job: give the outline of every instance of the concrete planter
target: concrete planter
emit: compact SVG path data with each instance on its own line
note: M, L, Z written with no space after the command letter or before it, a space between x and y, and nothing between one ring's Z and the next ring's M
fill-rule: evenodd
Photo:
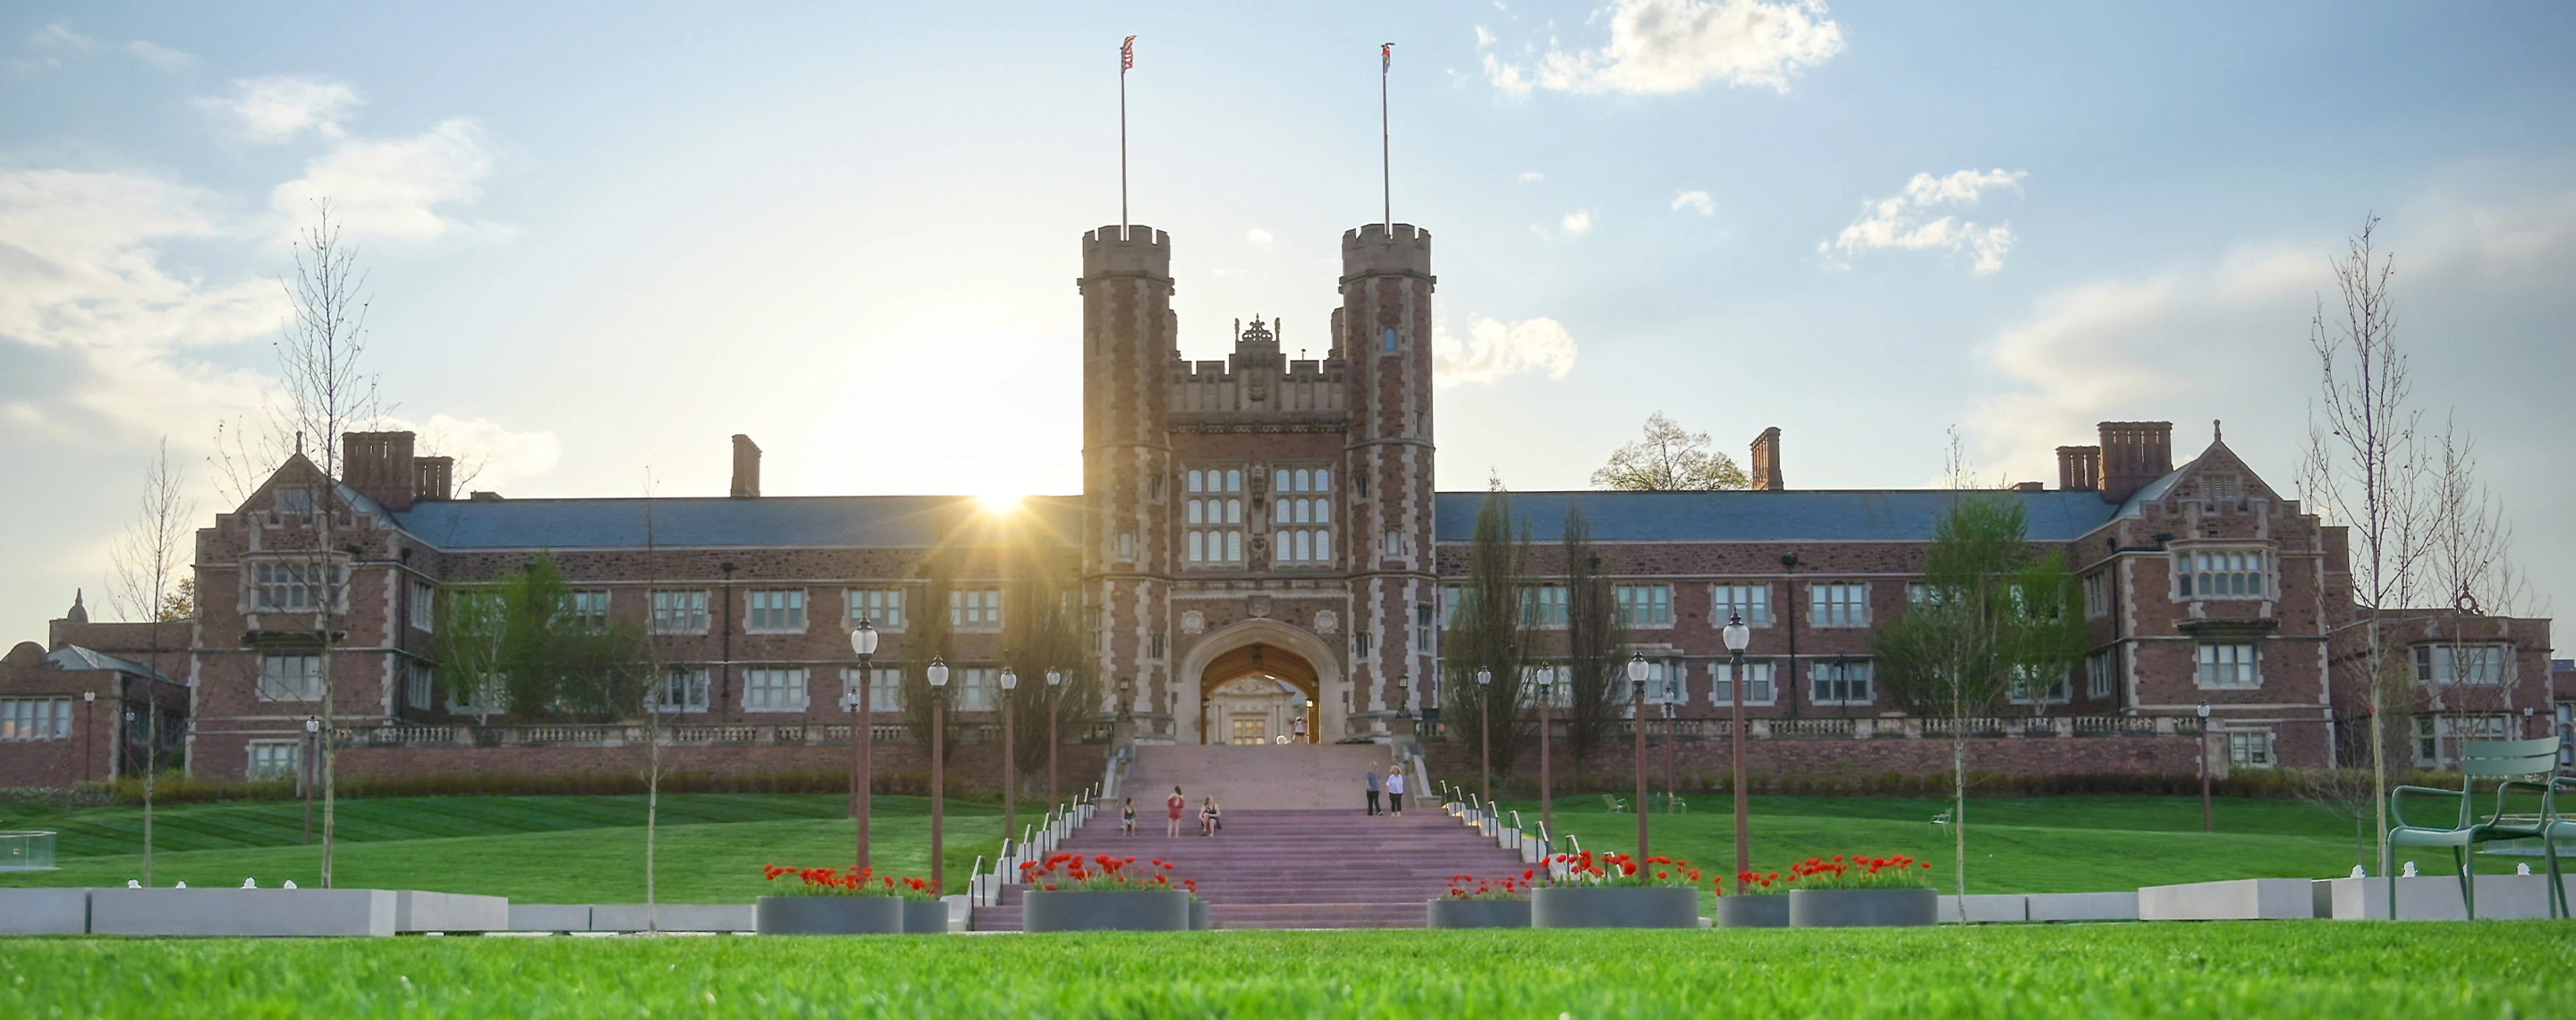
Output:
M508 907L509 931L568 933L589 931L592 923L592 906L588 904L532 904L511 903Z
M90 934L104 935L256 937L388 936L396 934L397 898L394 890L344 889L131 889L105 888L90 891Z
M1532 928L1699 928L1697 888L1685 887L1571 887L1542 887L1533 891L1531 902Z
M1939 919L1941 923L2018 923L2030 920L2027 894L1972 894L1964 898L1951 895L1940 896Z
M2138 890L2140 919L2150 921L2187 920L2250 920L2313 919L2316 915L2314 883L2308 879L2244 879L2145 887Z
M941 900L903 900L902 932L906 934L946 934L950 932L948 904Z
M434 932L449 933L478 933L511 930L511 907L506 897L401 890L396 893L396 932L402 934Z
M762 935L822 935L899 934L907 931L907 901L885 896L762 896L755 901L755 931Z
M653 930L672 932L750 932L758 930L756 904L660 904L648 910L645 904L592 904L590 931L628 933L647 931L648 920L655 926Z
M1189 928L1194 931L1212 930L1212 923L1208 902L1193 897L1189 904Z
M1525 899L1471 899L1456 897L1443 897L1428 901L1427 924L1428 928L1526 928L1532 925L1532 903Z
M2547 875L2475 875L2477 916L2479 920L2545 919L2551 916ZM2402 920L2465 920L2467 916L2457 876L2427 876L2397 879L2397 917ZM2338 920L2388 920L2389 881L2384 878L2340 878L2317 883L2328 891L2329 909L2319 915ZM2576 903L2576 875L2563 876L2572 903Z
M1022 930L1032 933L1075 931L1184 931L1190 928L1190 894L1182 891L1039 891L1026 894Z
M1935 889L1910 889L1794 890L1787 894L1791 928L1904 926L1929 926L1937 923L1939 899Z
M2136 891L2120 892L2027 894L2028 921L2036 922L2134 921L2139 919L2139 899Z
M1758 894L1754 895L1734 895L1719 897L1716 926L1723 928L1790 928L1789 900L1787 894Z
M90 888L19 888L0 890L0 935L79 935L88 933Z

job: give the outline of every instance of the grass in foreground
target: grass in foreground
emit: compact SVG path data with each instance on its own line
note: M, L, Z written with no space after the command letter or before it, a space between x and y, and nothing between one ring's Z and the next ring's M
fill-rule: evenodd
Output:
M0 940L0 1016L621 1016L687 1014L763 1016L1708 1016L2531 1016L2560 1015L2576 997L2576 926L2549 922L2384 924L2240 923L1750 932L1223 932L1191 934L898 938L433 939L276 941Z

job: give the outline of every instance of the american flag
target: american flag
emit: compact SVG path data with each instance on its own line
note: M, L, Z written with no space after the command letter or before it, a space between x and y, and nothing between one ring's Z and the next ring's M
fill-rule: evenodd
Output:
M1393 44L1389 42L1383 44L1381 49L1382 63L1382 73L1391 69L1391 57Z
M1132 69L1134 63L1133 48L1136 36L1131 35L1124 38L1121 49L1122 73Z

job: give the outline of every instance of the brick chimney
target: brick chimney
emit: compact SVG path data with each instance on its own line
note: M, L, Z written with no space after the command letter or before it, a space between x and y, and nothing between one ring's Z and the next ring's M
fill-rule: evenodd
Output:
M735 498L756 498L760 496L760 449L746 434L736 434L732 436L733 454L733 475L730 495Z
M2060 474L2060 489L2066 491L2096 491L2102 487L2102 446L2061 446L2056 449Z
M2106 502L2119 503L2172 470L2170 422L2103 422L2098 425L2102 463L2102 494Z
M454 458L447 456L414 457L414 473L413 496L414 502L448 501L452 499Z
M1774 426L1766 429L1751 443L1749 477L1751 489L1767 491L1779 491L1784 489L1780 456L1781 428Z
M411 509L417 491L415 483L414 433L407 432L352 432L344 434L340 481L389 510L398 512Z

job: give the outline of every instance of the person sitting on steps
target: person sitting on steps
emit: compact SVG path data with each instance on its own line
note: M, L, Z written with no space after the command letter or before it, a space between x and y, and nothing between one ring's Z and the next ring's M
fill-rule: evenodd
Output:
M1129 797L1124 799L1122 810L1122 834L1131 836L1134 832L1136 825L1136 811L1133 798Z
M1220 810L1213 796L1204 798L1200 814L1203 836L1212 837L1222 828Z

